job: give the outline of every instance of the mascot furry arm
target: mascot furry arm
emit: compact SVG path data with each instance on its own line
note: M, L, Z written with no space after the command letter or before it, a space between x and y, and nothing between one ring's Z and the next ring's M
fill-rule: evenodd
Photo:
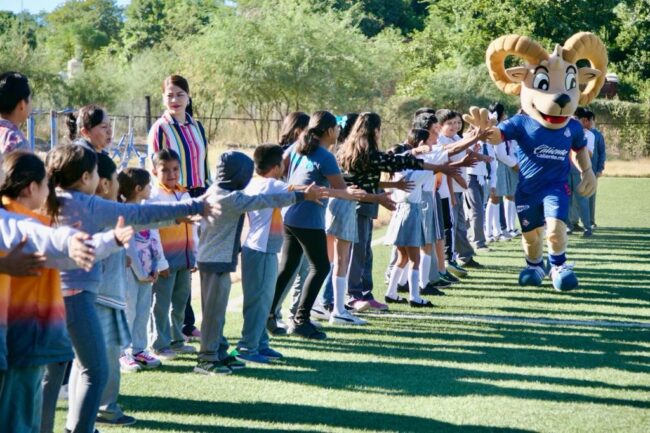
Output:
M565 265L565 252L567 243L565 205L566 199L561 192L551 191L552 187L564 181L568 174L570 149L575 151L575 163L581 173L581 182L577 189L578 193L588 197L595 192L597 186L588 151L584 145L582 129L571 117L579 104L588 104L597 96L604 83L608 60L606 49L598 37L592 33L582 32L574 35L561 46L557 45L552 53L547 52L541 45L526 36L514 35L503 36L491 42L486 53L486 61L491 78L500 90L509 95L520 95L521 106L526 115L518 115L496 127L490 125L486 110L472 107L464 119L475 127L492 129L488 142L496 145L505 138L520 141L520 166L528 164L530 173L520 173L520 185L518 190L521 200L517 200L518 213L523 230L523 244L528 266L520 275L520 285L541 285L544 277L542 236L546 227L553 284L557 290L566 290L577 287L578 282L571 268ZM533 195L544 208L542 216L532 215L521 209L532 207L533 203L522 203ZM525 65L505 69L505 58L513 55L524 60ZM578 60L589 60L590 67L577 67ZM558 202L560 212L552 212Z

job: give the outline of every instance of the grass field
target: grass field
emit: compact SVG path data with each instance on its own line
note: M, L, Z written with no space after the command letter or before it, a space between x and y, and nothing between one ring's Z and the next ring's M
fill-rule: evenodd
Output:
M372 325L361 328L327 328L328 341L310 342L289 337L273 339L273 346L287 355L285 360L269 367L251 367L227 377L208 377L192 374L193 357L168 362L161 370L123 376L121 405L140 421L130 428L102 427L103 432L260 432L283 431L308 432L574 432L650 432L650 179L603 178L600 184L597 219L600 227L593 238L570 237L570 261L575 261L581 285L579 291L563 294L555 293L548 282L542 288L520 288L515 281L522 262L519 242L498 244L493 252L479 258L489 269L475 272L441 298L434 299L437 309L415 314L406 307L392 309L390 314L367 317ZM383 296L383 272L387 258L387 248L377 246L375 270L377 295ZM235 343L241 326L241 312L231 311L225 333ZM61 428L66 404L62 403L56 424ZM239 290L233 289L233 300L241 295Z

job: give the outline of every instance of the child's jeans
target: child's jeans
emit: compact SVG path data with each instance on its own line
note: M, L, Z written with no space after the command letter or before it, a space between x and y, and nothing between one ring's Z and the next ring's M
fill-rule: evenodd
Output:
M104 339L106 343L106 347L108 371L108 380L105 388L100 400L99 415L106 420L113 420L118 419L124 415L123 411L117 402L120 385L120 356L124 347L129 342L128 327L125 316L125 312L121 310L98 304L96 307L104 335Z
M57 400L69 366L72 362L68 361L69 362L52 363L45 366L45 370L43 378L42 389L42 408L40 433L53 433Z
M244 300L243 309L244 321L242 329L242 336L237 346L238 351L248 354L257 354L259 349L268 348L269 338L266 329L266 323L273 300L278 271L278 262L276 253L267 253L254 250L244 247L242 251L242 284Z
M191 283L191 273L189 269L170 270L170 277L159 276L158 280L153 284L152 319L149 324L149 340L153 349L158 351L169 348L183 346L184 342L182 331L185 314L186 302L190 295Z
M3 431L35 433L39 433L42 401L42 391L41 384L44 370L43 366L32 366L30 367L10 368L3 373L4 379L4 386L0 391L0 416Z
M213 272L200 270L201 288L201 301L202 309L201 338L200 351L198 355L199 361L203 361L214 362L225 359L228 355L228 342L223 334L227 305L231 287L230 272Z
M85 291L72 296L64 297L66 313L67 328L75 353L75 360L70 374L68 414L66 428L75 433L93 433L101 396L108 379L108 371L106 349L103 334L95 308L96 294Z
M131 343L124 352L127 354L133 356L145 350L147 346L147 329L150 313L152 298L152 283L138 281L133 272L129 271L127 275L126 304L127 304L126 311L127 320L131 337Z

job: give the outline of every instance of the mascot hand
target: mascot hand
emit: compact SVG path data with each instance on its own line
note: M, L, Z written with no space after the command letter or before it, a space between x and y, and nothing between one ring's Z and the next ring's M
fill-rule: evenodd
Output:
M597 179L592 169L591 168L581 173L581 181L577 188L577 192L581 195L585 197L589 197L593 195L596 191L597 185Z
M489 113L487 109L483 108L479 109L478 107L472 106L469 110L469 114L463 115L464 121L471 125L479 131L479 134L488 133L486 141L491 144L498 144L502 141L501 137L501 133L499 129L495 127L495 121L489 118Z

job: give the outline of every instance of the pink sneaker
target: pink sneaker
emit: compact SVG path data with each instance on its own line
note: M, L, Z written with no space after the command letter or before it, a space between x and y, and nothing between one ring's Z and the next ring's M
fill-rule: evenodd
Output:
M388 309L388 305L386 304L381 303L374 299L371 299L367 301L370 306L371 309L379 311L387 311Z
M130 356L125 354L121 356L119 360L120 366L120 371L124 373L137 372L142 370L142 366L137 362Z
M133 359L142 367L146 369L151 369L159 367L161 365L161 361L157 358L153 356L146 351L141 351L133 356Z
M199 329L198 328L194 328L190 335L185 335L184 333L184 338L186 342L200 342L201 337L201 333Z
M362 312L367 310L371 308L371 306L369 302L364 300L354 300L350 302L349 301L348 306L355 312Z

